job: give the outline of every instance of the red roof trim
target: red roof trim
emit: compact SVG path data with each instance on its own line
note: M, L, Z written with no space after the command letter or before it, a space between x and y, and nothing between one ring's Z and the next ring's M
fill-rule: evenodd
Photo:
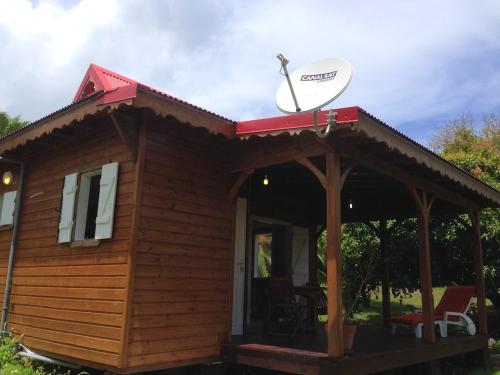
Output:
M308 128L313 126L313 117L312 113L306 113L304 114L288 115L276 117L261 119L237 122L236 127L236 135L239 136L257 133L262 133L304 128ZM346 107L332 110L337 113L337 123L348 123L357 122L359 117L359 107ZM327 110L318 112L318 120L319 124L326 124L326 120L329 110Z
M133 86L137 87L137 82L131 79L91 63L73 99L73 103L85 98L85 89L90 79L94 84L95 91L103 90L106 93L118 89L122 87ZM117 100L128 99L126 98L121 98Z
M100 97L97 104L102 105L129 99L137 98L137 89L142 89L149 92L157 94L200 111L204 112L223 120L233 125L235 122L229 119L180 99L148 86L141 84L134 80L91 63L77 91L72 103L75 103L93 94L93 92L84 92L90 79L94 84L94 92L101 91L105 94Z

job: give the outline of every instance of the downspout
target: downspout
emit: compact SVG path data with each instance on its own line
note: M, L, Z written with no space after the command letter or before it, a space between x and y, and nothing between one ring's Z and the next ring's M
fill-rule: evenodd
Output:
M13 264L14 264L16 246L17 242L17 236L19 224L20 212L22 202L24 183L24 163L21 161L11 159L0 156L0 161L20 165L20 176L14 212L12 237L11 242L7 270L4 295L0 325L0 337L3 337L6 332L6 326L9 307L10 296L12 285Z

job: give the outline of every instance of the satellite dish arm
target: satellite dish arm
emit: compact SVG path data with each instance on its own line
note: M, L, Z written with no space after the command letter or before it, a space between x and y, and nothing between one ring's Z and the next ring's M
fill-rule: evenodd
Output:
M330 132L332 128L332 126L336 121L336 119L337 113L330 110L328 113L327 118L327 125L323 132L318 123L318 110L314 110L316 111L313 111L313 123L315 131L318 137L322 138L326 138Z
M283 54L279 53L277 56L281 63L281 66L286 77L292 96L296 108L296 112L300 112L301 110L300 108L297 100L295 94L289 75L286 65L287 65L289 61L287 60Z

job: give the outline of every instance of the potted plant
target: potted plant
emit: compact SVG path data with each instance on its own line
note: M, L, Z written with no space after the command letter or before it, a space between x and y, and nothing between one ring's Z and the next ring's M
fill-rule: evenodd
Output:
M354 265L346 265L350 268L349 272L357 272L357 278L350 277L349 280L357 279L357 283L349 282L344 282L342 287L343 309L343 318L344 322L343 329L344 352L351 352L358 327L358 322L356 315L360 310L363 304L368 301L370 288L369 284L380 259L377 249L370 249L360 258L356 259L355 267L350 267ZM327 324L325 324L325 330L327 330Z

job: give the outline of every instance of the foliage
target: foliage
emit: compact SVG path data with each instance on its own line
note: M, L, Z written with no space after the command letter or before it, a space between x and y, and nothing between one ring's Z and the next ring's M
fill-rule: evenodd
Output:
M437 131L433 138L432 145L443 157L491 185L500 190L500 116L493 114L483 116L481 129L478 133L471 115L464 115ZM500 309L500 296L498 292L500 284L500 209L484 209L481 214L481 227L485 267L486 288L487 296L495 304L496 309ZM466 278L464 270L471 276L473 270L465 264L464 260L471 257L467 254L470 248L469 220L465 215L454 219L448 226L442 236L447 246L440 246L444 249L449 249L454 245L454 250L448 252L453 255L452 261L448 262L448 269L453 274L454 278L460 278L460 268L462 268L462 279Z
M352 320L357 312L364 306L369 305L370 295L378 286L378 281L375 277L375 272L380 260L379 254L379 241L366 226L353 224L344 224L342 227L342 263L343 283L342 288L344 311L344 316L346 320ZM327 236L326 231L323 231L318 240L318 280L321 286L326 286L326 244Z
M257 235L257 251L256 255L257 259L257 269L259 277L268 278L271 274L271 266L272 252L271 248L272 240L272 235L268 233Z
M71 375L71 370L64 371L59 367L53 367L51 368L38 365L34 362L24 357L16 356L17 347L19 344L19 340L11 338L5 337L0 341L0 367L4 375ZM78 375L88 374L85 372L80 372Z
M470 115L463 115L456 120L436 131L430 144L434 150L440 153L443 157L491 185L500 188L500 118L493 114L483 116L483 122L480 133L476 134L473 120Z
M40 367L36 368L32 367L30 362L28 360L19 358L15 355L16 351L16 348L18 344L17 340L9 338L3 338L0 345L0 366L2 369L4 374L9 375L45 375L44 370Z
M495 187L500 188L500 117L495 115L484 116L479 132L470 115L464 115L437 130L431 143L433 149L447 159L470 173ZM344 301L352 301L358 292L360 298L351 311L356 312L370 304L370 294L377 290L384 276L383 260L379 251L380 242L372 227L380 227L380 223L354 223L342 225L343 285ZM474 274L472 254L471 225L468 214L450 216L430 217L430 238L432 266L432 277L434 285L442 285L474 283ZM386 241L388 262L392 265L390 269L391 288L393 296L399 298L400 302L418 290L419 286L417 227L416 219L407 219L397 221L391 220L387 222L389 236ZM484 254L487 295L497 309L500 309L500 296L498 292L500 285L500 209L486 209L481 212L481 226L483 250ZM326 234L322 233L318 241L318 258L319 270L318 279L324 286L326 283Z
M28 124L28 122L21 120L20 116L13 116L15 117L10 116L5 112L0 112L0 136L4 136L10 133L15 130L20 128Z

